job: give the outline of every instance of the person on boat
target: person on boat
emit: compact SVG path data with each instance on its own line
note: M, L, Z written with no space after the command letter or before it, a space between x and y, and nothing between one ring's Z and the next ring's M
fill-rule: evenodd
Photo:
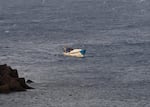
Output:
M69 52L73 50L73 48L65 48L65 52Z

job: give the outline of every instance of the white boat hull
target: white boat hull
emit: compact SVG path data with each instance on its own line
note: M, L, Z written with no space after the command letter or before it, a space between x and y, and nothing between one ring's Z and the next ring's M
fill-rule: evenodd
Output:
M85 55L86 50L80 49L73 49L72 51L68 52L64 52L65 57L66 56L79 57L84 57Z

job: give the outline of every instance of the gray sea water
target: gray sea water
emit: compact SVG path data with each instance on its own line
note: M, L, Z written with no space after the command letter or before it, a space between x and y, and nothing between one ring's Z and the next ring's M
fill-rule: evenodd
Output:
M6 63L12 67L18 69L20 77L33 80L36 83L30 84L36 89L18 93L4 94L0 94L0 107L150 107L150 37L150 0L0 0L0 64ZM64 57L62 53L62 48L65 46L70 46L74 48L82 48L87 50L85 58Z

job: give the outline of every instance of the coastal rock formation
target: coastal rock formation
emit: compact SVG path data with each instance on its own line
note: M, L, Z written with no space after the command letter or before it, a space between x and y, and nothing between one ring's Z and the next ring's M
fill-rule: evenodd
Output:
M30 84L31 83L35 83L31 80L27 80L26 83Z
M26 91L26 89L33 89L33 88L29 86L25 83L25 79L23 78L19 78L18 73L16 69L12 69L11 67L6 65L5 63L4 65L0 65L0 93L7 93L15 91Z

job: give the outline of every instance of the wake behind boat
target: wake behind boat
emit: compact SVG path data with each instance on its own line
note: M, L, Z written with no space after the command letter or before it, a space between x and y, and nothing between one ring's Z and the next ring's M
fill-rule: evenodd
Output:
M84 49L78 49L68 48L64 48L64 53L62 53L66 56L80 57L84 57L86 52L86 50Z

